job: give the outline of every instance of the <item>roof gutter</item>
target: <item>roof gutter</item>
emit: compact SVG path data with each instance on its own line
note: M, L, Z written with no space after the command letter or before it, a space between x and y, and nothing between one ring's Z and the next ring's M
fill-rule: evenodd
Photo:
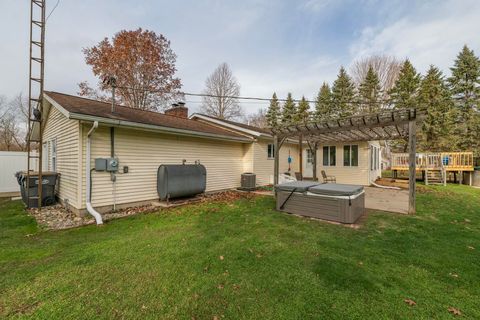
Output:
M243 142L251 142L254 140L247 138L237 137L233 137L225 135L211 133L207 133L174 128L152 125L128 121L121 120L117 120L106 118L94 116L75 113L69 113L69 119L79 120L91 122L97 122L107 124L111 126L126 127L145 130L179 135L193 137L203 137L217 140L221 140Z

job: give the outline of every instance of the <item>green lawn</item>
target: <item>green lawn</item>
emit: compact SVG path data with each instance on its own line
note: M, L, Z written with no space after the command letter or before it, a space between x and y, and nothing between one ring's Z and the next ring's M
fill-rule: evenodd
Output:
M452 185L447 187L427 187L418 197L418 215L409 216L372 212L361 229L357 229L291 216L273 211L273 198L262 197L240 200L233 203L209 203L193 205L155 214L139 215L110 222L103 227L90 226L58 232L38 230L34 220L25 214L19 202L0 203L0 317L51 319L133 319L238 319L450 319L455 317L448 310L449 306L459 309L463 318L480 318L480 189ZM415 306L406 305L405 298L416 302Z

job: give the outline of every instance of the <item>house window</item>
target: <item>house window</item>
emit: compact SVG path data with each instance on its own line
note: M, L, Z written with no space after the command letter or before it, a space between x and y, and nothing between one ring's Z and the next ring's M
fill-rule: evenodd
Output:
M48 167L49 153L48 143L46 142L43 143L42 158L42 170L44 171L48 171Z
M274 151L274 144L268 144L267 149L267 158L270 159L274 159L275 156Z
M358 166L358 145L344 145L344 166Z
M57 168L57 148L56 139L53 139L51 142L51 170L55 172L56 172Z
M307 164L313 164L313 160L314 154L311 149L307 149L306 158Z
M324 146L323 149L323 166L335 166L336 164L336 147L334 146Z

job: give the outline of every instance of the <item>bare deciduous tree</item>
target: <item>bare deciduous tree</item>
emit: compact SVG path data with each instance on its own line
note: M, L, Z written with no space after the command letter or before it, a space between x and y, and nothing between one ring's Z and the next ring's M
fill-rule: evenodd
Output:
M206 87L203 93L211 96L206 96L202 98L203 102L201 107L201 111L209 115L222 119L233 119L242 117L243 111L239 104L238 99L234 98L240 94L240 87L229 66L227 63L221 63L207 79L205 85Z
M25 101L20 93L13 100L9 101L4 97L0 97L0 148L7 151L16 150L24 150L25 146L26 131L25 128L27 117L26 112L28 112Z
M372 55L372 56L361 58L354 62L351 68L351 74L354 81L358 87L364 80L368 72L370 65L376 73L379 79L381 88L385 96L394 85L402 66L402 62L393 56L383 55ZM386 99L388 97L382 97Z
M264 128L268 127L268 125L266 115L266 110L262 108L263 109L259 109L256 113L250 114L245 116L245 118L244 122L249 125L260 128Z

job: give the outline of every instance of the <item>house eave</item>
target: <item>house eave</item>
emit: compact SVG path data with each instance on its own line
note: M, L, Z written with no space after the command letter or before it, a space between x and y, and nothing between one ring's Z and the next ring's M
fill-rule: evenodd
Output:
M187 130L167 127L147 124L134 122L130 121L118 120L82 114L76 113L69 113L69 119L77 120L81 121L90 122L97 121L101 124L117 127L122 127L135 129L139 130L150 131L169 134L174 134L183 136L194 137L206 138L210 139L226 141L243 142L252 142L253 139L244 138L240 137L233 137L225 135L194 131Z
M255 137L263 136L263 134L259 132L251 130L238 126L216 119L202 115L203 114L194 113L188 118L191 119L198 118L203 120L206 121L238 131L244 133L251 135Z

